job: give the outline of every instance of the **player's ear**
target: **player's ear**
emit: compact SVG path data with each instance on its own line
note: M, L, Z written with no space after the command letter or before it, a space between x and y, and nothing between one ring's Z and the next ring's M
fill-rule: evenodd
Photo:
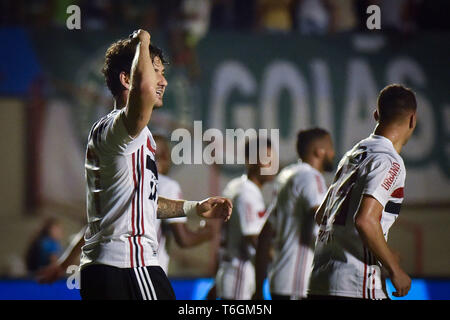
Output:
M313 151L315 156L322 159L325 156L326 152L325 148L324 148L321 146L316 146Z
M125 72L122 71L119 75L119 78L121 83L125 88L129 90L130 88L130 80L129 75Z
M409 127L410 129L414 129L416 125L417 121L416 114L415 112L410 115L409 123Z
M378 123L379 119L379 114L377 108L376 110L375 108L374 112L373 116L374 114L374 118Z

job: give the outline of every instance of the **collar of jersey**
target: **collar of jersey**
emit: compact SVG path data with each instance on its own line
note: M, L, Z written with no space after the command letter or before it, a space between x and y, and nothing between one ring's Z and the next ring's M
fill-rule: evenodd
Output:
M371 133L370 138L382 141L386 144L388 144L391 149L397 154L398 154L393 145L392 141L385 137L380 135L372 134Z

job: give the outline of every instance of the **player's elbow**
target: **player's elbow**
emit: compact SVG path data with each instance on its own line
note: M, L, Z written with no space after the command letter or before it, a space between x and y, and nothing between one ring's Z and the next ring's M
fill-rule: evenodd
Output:
M184 226L178 226L177 230L173 232L175 240L175 241L179 247L183 249L192 247L194 244L191 238L186 230L184 230Z
M176 241L178 246L183 249L184 249L188 248L192 246L191 242L184 238L178 238Z
M373 223L369 218L362 216L357 216L354 221L355 228L356 228L359 233L365 233L372 227Z

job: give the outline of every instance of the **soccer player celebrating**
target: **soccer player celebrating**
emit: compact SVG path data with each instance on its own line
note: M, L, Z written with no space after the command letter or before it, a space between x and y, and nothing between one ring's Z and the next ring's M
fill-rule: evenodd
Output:
M254 257L258 236L266 220L265 205L261 189L265 183L273 180L273 175L261 175L261 169L270 166L270 162L265 164L260 160L260 150L264 144L262 138L248 141L245 150L247 173L230 181L225 188L223 194L228 198L232 199L234 212L231 219L222 229L222 240L219 257L219 267L216 276L216 289L217 297L226 300L250 300L255 291L255 282ZM256 163L250 164L250 145L253 141L256 146L258 156ZM270 158L272 153L271 141L267 139L267 154Z
M324 198L327 188L322 173L333 169L334 149L331 137L327 131L317 128L301 131L297 134L297 152L300 159L298 163L289 166L282 170L277 177L275 183L277 194L268 209L269 216L259 237L255 261L256 269L256 291L254 299L263 299L263 283L269 258L270 244L273 239L274 254L269 273L270 294L273 300L292 300L306 298L308 283L312 268L312 261L314 254L314 246L318 228L314 220L314 215Z
M138 30L128 39L114 42L107 51L103 71L107 85L114 97L114 110L94 124L89 135L86 155L87 211L88 224L81 256L81 298L86 299L174 299L175 295L165 273L159 265L157 254L158 247L156 229L156 219L172 218L197 214L205 218L221 218L228 221L233 206L227 198L213 197L200 202L167 199L158 196L158 174L155 160L156 144L147 126L154 108L162 106L162 99L167 82L164 76L164 59L160 50L150 44L150 34L143 30Z
M386 87L380 92L374 117L378 123L373 134L358 143L344 155L339 164L334 180L327 193L326 197L316 214L316 221L320 226L316 244L313 266L308 294L309 298L342 299L387 299L388 297L381 267L386 269L396 290L393 295L399 297L405 296L410 289L411 279L400 266L396 256L387 244L388 231L398 216L403 199L406 171L400 152L411 136L416 126L416 95L409 89L397 84L393 84Z

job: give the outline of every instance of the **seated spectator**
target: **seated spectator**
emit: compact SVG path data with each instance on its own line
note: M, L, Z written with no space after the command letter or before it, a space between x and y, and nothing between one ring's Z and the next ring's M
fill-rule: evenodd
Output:
M25 261L28 272L33 273L40 268L56 261L62 252L62 247L60 242L63 236L63 229L61 223L55 218L47 218L37 233L32 239L26 253Z

